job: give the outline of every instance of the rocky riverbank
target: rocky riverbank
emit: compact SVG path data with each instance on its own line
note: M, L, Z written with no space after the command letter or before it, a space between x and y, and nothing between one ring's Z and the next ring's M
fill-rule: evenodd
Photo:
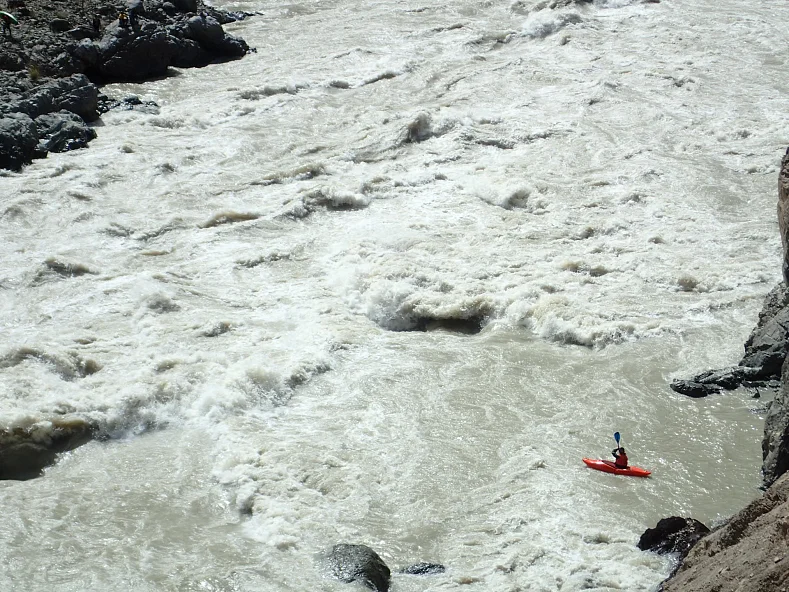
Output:
M222 25L244 18L249 14L224 12L206 5L200 0L129 0L124 4L63 1L59 0L8 0L8 6L0 6L17 18L19 24L11 27L11 34L0 37L0 169L16 170L49 152L57 152L85 147L96 134L90 125L112 104L102 99L98 85L111 81L143 81L167 75L169 68L201 67L216 61L241 58L251 50L244 41L225 32Z
M789 243L786 230L789 226L789 149L782 161L778 184L778 213L784 252L784 283L778 285L767 296L756 327L745 345L745 355L737 367L706 372L686 381L677 381L671 385L675 391L694 397L705 396L742 386L775 389L775 396L768 408L762 444L763 458L762 470L764 494L712 532L698 536L699 530L693 530L689 544L679 546L672 543L683 529L687 534L686 519L675 518L663 526L673 526L676 530L667 530L662 540L648 545L651 550L675 552L682 559L677 570L662 586L663 592L776 592L789 590L789 422L789 364L786 359L789 348L789 292L787 275L789 256ZM689 541L681 533L679 539Z

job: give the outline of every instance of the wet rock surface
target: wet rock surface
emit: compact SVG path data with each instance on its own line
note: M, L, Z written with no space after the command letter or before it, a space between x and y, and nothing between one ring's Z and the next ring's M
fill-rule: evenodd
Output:
M85 147L96 134L86 124L94 121L100 116L98 84L111 81L142 81L167 75L170 67L201 67L216 61L240 58L251 50L243 40L225 32L221 25L248 17L249 13L219 11L196 0L181 0L173 3L156 0L130 0L125 4L96 4L35 0L15 0L9 10L19 19L19 25L12 28L12 37L0 36L0 168L18 170L36 158L45 157L48 152L59 152ZM82 125L64 112L69 112L83 120Z
M0 480L26 480L41 476L43 469L54 463L59 454L76 448L92 440L97 432L97 426L81 419L57 420L43 422L31 426L0 430Z
M710 532L709 528L699 521L694 519L674 516L660 520L654 528L647 529L641 536L637 545L639 549L663 554L672 553L684 557L695 544L704 536Z
M402 569L400 573L411 575L431 575L444 573L446 570L445 566L441 564L424 562L420 562L409 566Z
M358 582L377 592L388 592L391 581L391 572L389 568L377 553L366 545L352 544L337 544L327 553L325 558L328 571L331 576L345 583ZM401 574L415 576L426 576L444 573L446 569L443 564L428 562L420 562L397 570Z
M389 591L391 573L389 568L375 551L365 545L347 544L338 544L333 547L328 555L328 562L332 576L345 583L358 582L377 592L385 592Z

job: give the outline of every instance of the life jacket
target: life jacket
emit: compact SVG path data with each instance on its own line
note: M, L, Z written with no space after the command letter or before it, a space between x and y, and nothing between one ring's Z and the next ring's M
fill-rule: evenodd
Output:
M615 466L619 468L627 468L628 464L628 458L626 454L625 453L621 453L616 456L615 462Z

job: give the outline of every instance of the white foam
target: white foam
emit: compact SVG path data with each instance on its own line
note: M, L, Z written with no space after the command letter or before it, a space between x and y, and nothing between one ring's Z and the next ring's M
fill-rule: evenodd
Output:
M571 25L575 25L583 22L581 15L575 12L568 11L566 12L534 13L529 16L523 25L520 33L523 37L541 39L549 36Z

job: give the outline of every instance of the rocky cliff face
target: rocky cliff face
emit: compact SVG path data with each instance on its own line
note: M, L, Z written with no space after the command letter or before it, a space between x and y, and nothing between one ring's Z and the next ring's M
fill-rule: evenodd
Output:
M757 326L746 344L746 354L738 367L704 373L690 380L672 384L673 389L695 397L746 383L750 377L770 386L780 367L780 380L776 385L776 395L769 408L765 421L762 468L765 493L692 547L679 568L662 586L663 592L772 592L789 591L789 465L789 365L786 354L789 343L789 290L784 282L775 287L766 298ZM789 266L789 246L786 241L789 230L789 149L783 158L778 187L778 213L784 252L783 267L785 282Z
M789 501L789 474L781 478L759 499L753 502L729 520L727 524L706 536L692 548L676 574L663 584L663 592L777 592L789 589Z

